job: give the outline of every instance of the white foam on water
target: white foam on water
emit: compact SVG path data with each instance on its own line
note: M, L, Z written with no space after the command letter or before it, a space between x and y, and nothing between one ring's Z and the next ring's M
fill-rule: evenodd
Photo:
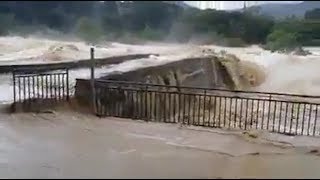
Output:
M205 46L214 49L217 51L223 50L229 53L236 55L240 60L245 61L249 61L254 62L264 67L266 71L266 81L254 90L261 91L269 92L290 93L298 94L315 95L320 95L320 73L318 72L320 67L320 47L311 47L304 48L309 51L313 54L305 56L290 55L277 53L273 53L269 51L264 50L256 46L252 46L245 48L231 48L215 46Z
M119 64L106 66L96 69L96 78L112 72L125 72L145 67L156 66L180 60L186 58L195 57L205 55L202 52L203 48L209 48L214 50L214 52L218 52L222 50L235 55L242 61L250 61L265 67L266 75L266 81L255 90L290 93L296 93L312 95L320 95L320 74L318 70L320 67L320 47L307 47L306 49L312 52L312 55L304 56L289 55L276 53L264 50L257 46L252 46L244 48L238 48L224 47L212 45L206 46L201 46L185 44L150 43L143 45L135 45L123 44L116 42L110 42L95 47L95 57L99 58L129 54L152 53L160 54L160 57L153 56L146 58L124 62ZM64 41L52 40L34 37L29 37L25 38L16 36L0 37L0 65L7 64L14 64L42 62L46 63L51 60L56 61L90 59L90 45L79 41ZM0 101L7 101L13 99L12 94L11 75L0 75L1 80L0 89L1 90ZM76 78L90 78L90 70L86 68L70 71L70 82L74 84ZM67 48L71 45L77 48ZM56 48L53 47L62 47L62 49Z
M52 40L34 37L27 37L27 38L16 36L12 36L8 37L0 37L0 65L10 64L41 63L41 62L46 63L54 61L65 61L85 59L90 59L90 50L91 46L83 42L77 41L64 41ZM195 47L188 45L165 44L161 43L154 44L140 45L133 45L123 44L115 42L107 43L95 47L95 57L99 58L133 54L152 53L156 53L164 55L169 55L176 54L180 52L190 52L191 47L194 51ZM69 48L70 45L76 48Z

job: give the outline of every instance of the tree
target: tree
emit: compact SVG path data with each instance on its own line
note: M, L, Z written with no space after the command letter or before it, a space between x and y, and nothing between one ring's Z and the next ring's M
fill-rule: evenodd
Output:
M0 24L1 22L0 31L0 35L7 35L12 27L13 27L14 23L14 15L12 14L0 14Z
M195 34L204 34L214 32L227 38L235 39L239 40L243 40L248 43L264 43L267 36L271 31L273 26L273 21L269 18L258 15L253 15L249 13L219 11L215 10L206 10L198 12L191 14L184 13L189 16L184 18L180 18L192 28Z
M297 47L299 47L299 44L297 40L297 36L296 33L293 33L287 32L283 30L277 30L268 35L267 40L267 45L266 43L267 49L268 49L272 51L290 51L296 48Z
M317 8L312 10L306 11L305 16L304 14L305 19L314 20L320 20L320 8Z
M148 26L146 26L144 30L138 33L138 36L143 39L152 40L162 40L164 36L164 32L163 34L162 32L158 30L154 30L152 29Z
M76 26L76 31L78 36L87 42L94 43L98 41L103 35L103 31L99 25L93 23L89 18L83 17L79 19Z
M261 7L259 6L254 6L250 7L244 10L244 14L245 13L252 15L259 15L261 11Z
M127 2L121 6L127 6L127 10L125 14L122 15L123 22L125 27L130 30L135 31L143 31L147 25L149 27L152 29L156 29L162 31L170 31L171 26L178 16L183 9L175 4L171 4L165 3L158 1L151 2L147 1L135 1L131 3Z

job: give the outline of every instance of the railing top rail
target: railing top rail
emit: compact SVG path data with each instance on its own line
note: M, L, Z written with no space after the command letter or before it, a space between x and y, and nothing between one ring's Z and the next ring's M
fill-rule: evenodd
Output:
M46 69L41 67L31 67L33 68L27 67L18 67L20 68L16 68L12 69L12 72L15 74L33 74L48 73L48 74L52 72L53 73L57 73L56 71L64 72L68 71L68 68L62 68L54 70L46 71Z
M269 92L251 91L232 90L223 89L219 88L210 88L198 87L182 86L164 85L156 84L144 83L128 81L119 81L109 80L97 79L95 80L96 82L109 83L117 84L132 85L147 86L172 88L191 89L198 90L217 91L235 93L240 93L253 94L257 94L271 96L287 96L303 98L319 98L320 100L320 96L303 95L286 93L275 93Z
M68 73L66 72L59 72L54 73L34 73L30 74L32 73L28 74L30 73L26 74L17 74L14 76L18 78L21 77L30 77L39 76L43 76L58 75L65 75Z

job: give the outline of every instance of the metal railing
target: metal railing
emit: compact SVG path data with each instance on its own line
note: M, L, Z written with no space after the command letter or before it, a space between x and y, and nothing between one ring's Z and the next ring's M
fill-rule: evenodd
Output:
M320 135L320 126L317 121L320 98L315 96L308 96L288 94L238 91L234 91L219 89L171 86L139 83L100 80L96 80L95 83L97 115L102 116L108 116L137 119L169 123L179 123L198 126L246 130L253 129L258 129L290 135L303 135L316 136Z
M13 71L13 89L14 105L21 104L27 107L40 102L40 100L50 100L50 102L56 102L62 100L69 100L69 73L67 68L63 70L59 70L62 72L39 73L35 72L21 71L22 70Z

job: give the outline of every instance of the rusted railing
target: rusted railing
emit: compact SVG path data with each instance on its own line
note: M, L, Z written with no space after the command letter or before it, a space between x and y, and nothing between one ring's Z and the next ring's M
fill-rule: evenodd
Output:
M169 123L179 123L191 125L210 127L247 130L252 129L260 129L290 135L309 135L316 136L320 135L320 126L318 121L317 123L320 97L288 94L238 91L233 91L218 89L170 86L127 82L123 82L100 80L95 80L97 116L111 116Z

